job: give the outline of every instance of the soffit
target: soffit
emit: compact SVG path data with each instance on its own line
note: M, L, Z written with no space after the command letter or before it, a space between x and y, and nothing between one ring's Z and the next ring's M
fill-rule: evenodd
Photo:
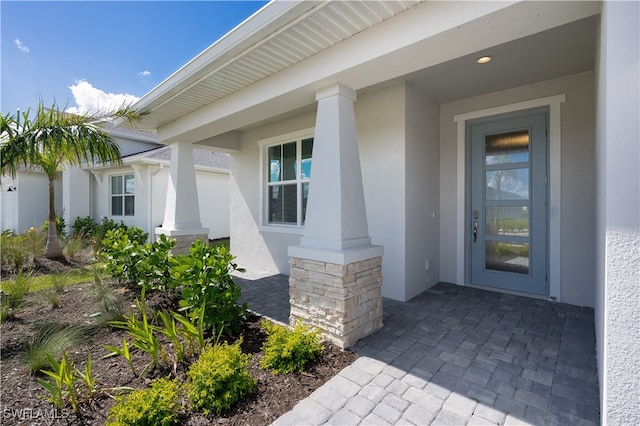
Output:
M214 58L192 75L184 76L179 84L168 84L173 76L152 91L158 93L152 97L146 95L137 106L141 112L153 112L141 121L142 127L157 128L164 125L304 60L362 31L405 11L424 0L394 0L392 1L337 1L313 3L313 7L298 15L293 15L290 21L283 25L268 30L272 32L248 46L238 44L235 54L227 51ZM216 50L215 44L206 50ZM311 2L301 2L308 7ZM166 91L161 87L166 84Z

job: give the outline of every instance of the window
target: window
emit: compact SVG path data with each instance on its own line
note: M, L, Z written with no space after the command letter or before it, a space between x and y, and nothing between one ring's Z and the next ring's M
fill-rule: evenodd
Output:
M302 226L305 219L309 185L311 173L313 141L313 137L307 136L306 137L292 138L283 143L279 143L264 145L263 158L265 158L265 173L264 178L266 199L264 204L266 209L265 221L269 224L292 225Z
M111 176L111 216L134 216L135 212L135 178L133 174L127 174L125 175Z

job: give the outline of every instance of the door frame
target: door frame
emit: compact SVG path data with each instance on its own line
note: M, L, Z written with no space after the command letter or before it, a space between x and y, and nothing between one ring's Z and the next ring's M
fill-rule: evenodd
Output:
M470 285L470 261L467 243L470 236L470 228L466 226L468 222L468 181L469 177L468 162L469 151L467 144L467 121L523 111L548 106L549 114L549 204L548 208L549 244L548 252L549 262L549 297L554 300L561 301L561 139L561 104L566 101L566 93L553 96L535 99L454 115L454 121L457 125L457 175L456 198L457 205L456 226L456 284L463 285Z

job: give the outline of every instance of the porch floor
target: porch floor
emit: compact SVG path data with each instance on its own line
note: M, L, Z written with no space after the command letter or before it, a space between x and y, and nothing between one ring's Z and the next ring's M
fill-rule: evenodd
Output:
M275 424L417 424L533 424L538 425L599 424L599 393L595 352L595 339L593 309L504 294L444 283L440 283L408 302L383 299L384 328L359 341L351 348L360 358L277 420ZM288 323L288 277L283 275L236 279L251 310L281 322Z

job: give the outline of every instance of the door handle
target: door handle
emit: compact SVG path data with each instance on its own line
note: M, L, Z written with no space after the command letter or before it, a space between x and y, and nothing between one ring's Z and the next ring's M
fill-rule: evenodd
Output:
M479 226L478 222L474 222L473 225L473 242L475 243L477 239L478 228Z

